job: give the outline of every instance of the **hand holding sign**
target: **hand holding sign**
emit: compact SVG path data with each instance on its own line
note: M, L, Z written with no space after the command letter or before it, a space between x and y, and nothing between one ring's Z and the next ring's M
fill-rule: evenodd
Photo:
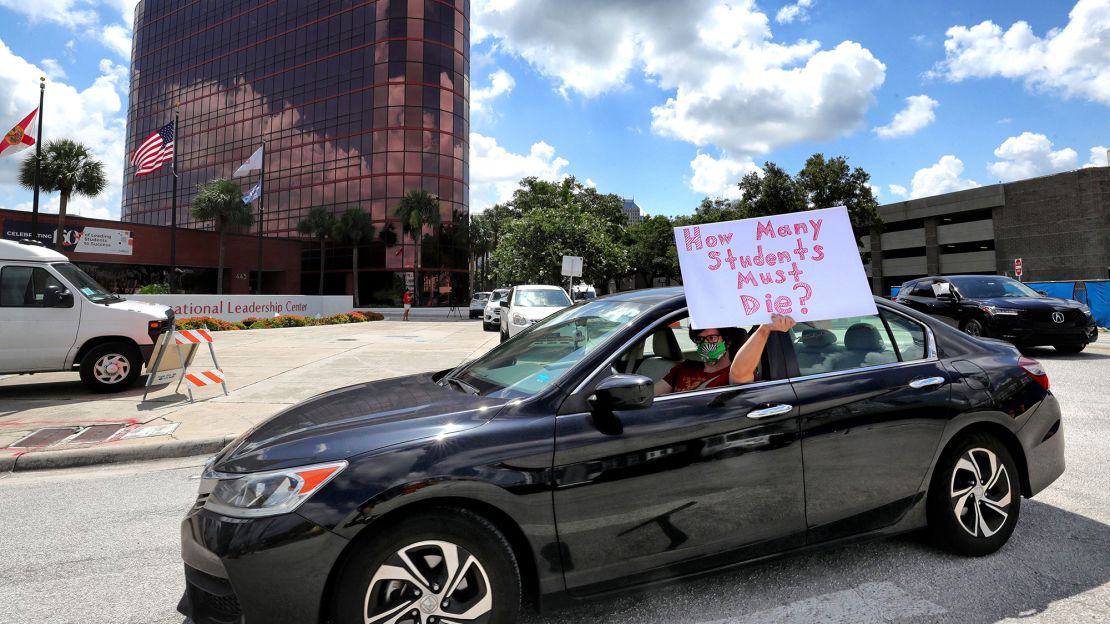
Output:
M682 275L693 326L697 328L742 326L769 322L773 315L790 315L796 320L818 320L877 313L845 207L838 207L776 216L674 228Z

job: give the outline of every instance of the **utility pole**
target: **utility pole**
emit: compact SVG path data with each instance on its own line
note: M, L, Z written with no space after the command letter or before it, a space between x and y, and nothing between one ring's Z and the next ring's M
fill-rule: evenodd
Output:
M170 271L168 283L169 294L174 294L175 290L174 284L176 277L176 250L177 216L178 176L177 164L180 141L180 131L179 112L177 108L180 104L175 102L175 119L173 133L174 144L172 166L171 232L170 251Z
M255 294L262 295L263 246L263 217L264 213L265 175L266 152L265 147L266 143L265 139L262 139L262 164L259 182L260 186L258 212L258 222L257 267L256 287Z

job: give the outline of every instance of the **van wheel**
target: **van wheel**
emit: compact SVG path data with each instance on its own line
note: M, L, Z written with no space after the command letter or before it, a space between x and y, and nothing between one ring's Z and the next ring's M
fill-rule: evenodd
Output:
M80 367L80 376L85 385L94 392L101 393L119 392L130 387L138 380L142 366L142 360L138 349L132 345L117 342L98 345L89 350L82 359Z

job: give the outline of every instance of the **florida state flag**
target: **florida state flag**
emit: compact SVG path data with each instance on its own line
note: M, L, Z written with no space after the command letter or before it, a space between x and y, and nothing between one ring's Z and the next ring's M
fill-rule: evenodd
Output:
M0 141L0 157L16 153L35 144L35 140L28 132L29 127L38 112L37 108L10 130Z

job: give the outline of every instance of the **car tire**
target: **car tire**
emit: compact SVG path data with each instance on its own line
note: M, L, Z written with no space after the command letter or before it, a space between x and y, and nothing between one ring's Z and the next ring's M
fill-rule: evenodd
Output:
M977 337L990 337L983 323L978 318L970 318L963 322L960 327L961 331L969 335Z
M943 453L937 465L927 499L928 530L939 545L951 551L968 556L982 556L995 552L1004 545L1013 532L1019 517L1021 504L1021 484L1017 467L1006 446L993 435L979 433L967 436L954 443Z
M1081 352L1085 349L1087 345L1086 344L1082 345L1054 345L1054 348L1058 351L1062 353L1069 354L1076 354Z
M503 343L507 341L510 337L507 331L508 330L503 329L501 330L500 331L500 343Z
M379 621L428 622L430 617L450 621L483 621L489 624L510 624L518 621L521 605L521 583L519 569L511 547L502 533L484 517L462 508L445 508L421 512L380 529L371 528L372 536L355 544L339 573L333 598L332 613L334 624L362 624ZM394 620L389 614L410 611L409 619ZM451 579L455 579L453 588L446 585Z
M490 331L494 331L494 328L492 324L488 323L483 319L483 321L482 325L483 331L489 332Z
M89 389L97 393L109 393L122 391L131 387L139 378L143 364L139 350L133 345L120 342L113 342L94 346L82 357L80 368L80 378Z

